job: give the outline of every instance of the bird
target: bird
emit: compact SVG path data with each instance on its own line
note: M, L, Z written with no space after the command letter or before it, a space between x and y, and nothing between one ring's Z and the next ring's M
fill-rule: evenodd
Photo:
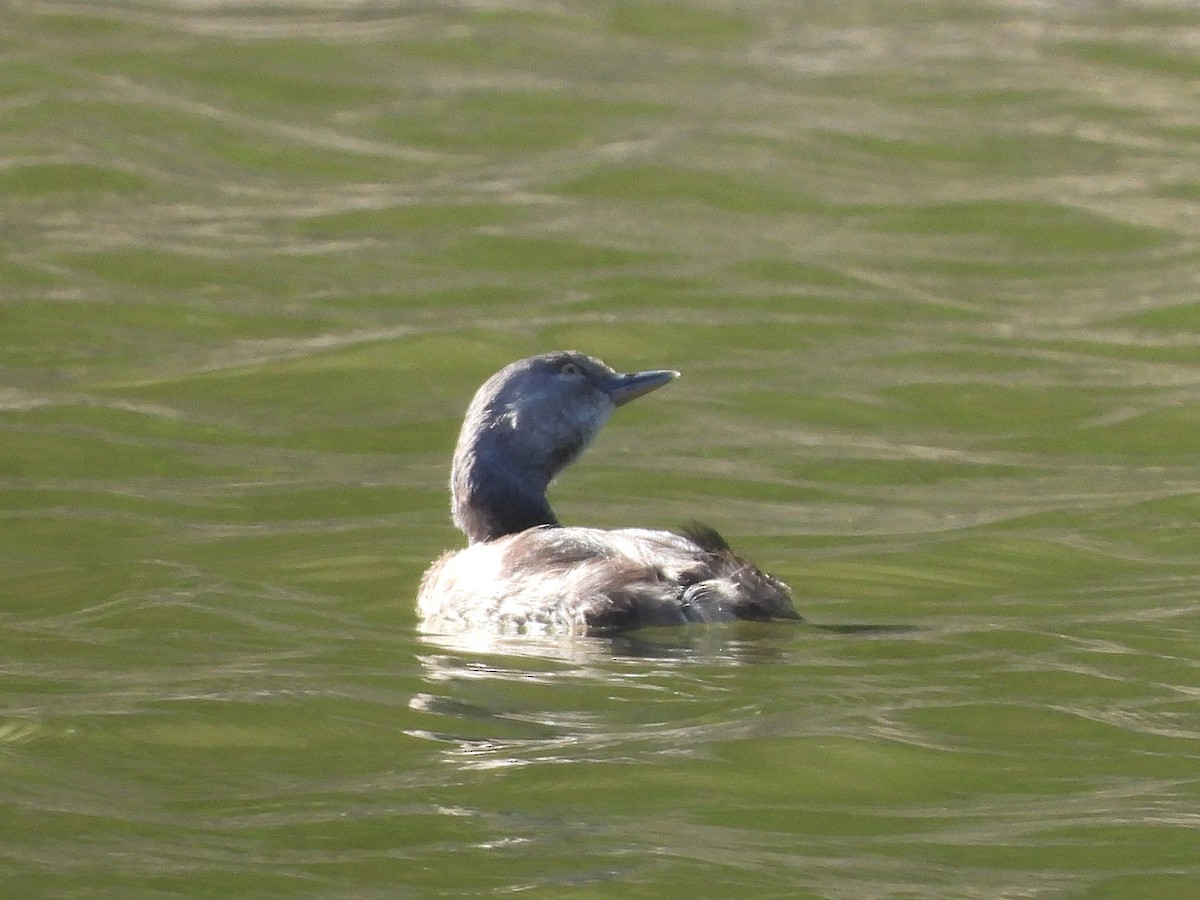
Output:
M697 522L677 532L639 528L606 529L560 524L545 495L552 480L581 454L616 409L671 382L681 373L667 369L620 373L597 358L570 349L536 355L509 364L484 382L469 404L454 453L450 480L452 518L469 542L465 548L444 553L423 573L416 607L422 633L458 634L481 631L503 634L606 635L652 626L673 626L734 620L800 620L787 584L734 554L717 530Z

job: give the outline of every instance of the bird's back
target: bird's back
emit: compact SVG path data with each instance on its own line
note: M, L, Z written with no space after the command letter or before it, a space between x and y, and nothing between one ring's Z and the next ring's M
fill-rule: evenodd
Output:
M445 554L425 573L417 601L425 631L456 632L482 628L510 632L601 633L640 627L742 619L798 619L786 584L734 555L717 532L698 525L681 534L643 529L602 530L593 528L548 526L532 528Z

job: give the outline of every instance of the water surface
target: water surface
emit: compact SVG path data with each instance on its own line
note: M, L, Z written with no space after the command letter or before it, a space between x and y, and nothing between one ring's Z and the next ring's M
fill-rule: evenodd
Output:
M1195 14L1186 4L567 2L426 3L32 3L8 4L0 118L0 672L0 873L16 896L637 897L1193 897L1200 893L1200 566L1195 533L1200 515L1200 117ZM565 522L670 527L701 517L794 588L809 625L656 631L609 640L424 640L415 633L415 584L430 559L460 541L446 514L446 469L462 410L481 379L516 356L574 346L628 368L677 367L685 377L622 411L551 496Z

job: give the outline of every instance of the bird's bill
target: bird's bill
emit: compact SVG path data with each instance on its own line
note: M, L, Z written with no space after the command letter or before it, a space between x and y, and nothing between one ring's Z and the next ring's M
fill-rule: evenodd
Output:
M610 380L606 389L615 406L619 406L661 387L680 375L679 371L670 370L653 370L641 372L615 375Z

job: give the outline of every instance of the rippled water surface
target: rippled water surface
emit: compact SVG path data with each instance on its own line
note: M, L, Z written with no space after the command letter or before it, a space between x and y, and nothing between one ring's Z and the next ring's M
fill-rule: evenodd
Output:
M1200 890L1200 35L1190 3L784 2L71 2L4 3L0 152L0 873L11 896L434 897L1195 898ZM481 379L521 354L577 346L625 368L677 367L685 377L622 411L551 496L566 522L672 527L700 517L793 587L810 625L652 631L617 640L423 640L414 633L413 593L425 564L459 540L446 515L445 474L463 406Z

